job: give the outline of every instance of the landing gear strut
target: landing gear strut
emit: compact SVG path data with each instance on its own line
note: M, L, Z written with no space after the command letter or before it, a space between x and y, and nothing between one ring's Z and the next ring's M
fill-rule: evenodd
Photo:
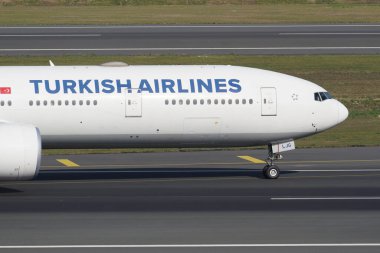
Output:
M266 160L267 165L263 168L263 174L265 178L270 179L276 179L278 178L280 174L280 170L279 167L274 164L274 161L281 159L282 159L282 155L281 155L278 153L273 153L272 145L268 145L268 157Z

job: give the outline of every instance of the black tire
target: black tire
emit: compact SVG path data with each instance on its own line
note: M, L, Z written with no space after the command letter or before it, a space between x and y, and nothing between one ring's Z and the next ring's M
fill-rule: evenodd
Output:
M262 170L264 177L266 177L267 170L270 166L271 165L266 165Z
M273 166L269 166L265 171L265 174L264 174L266 178L271 179L276 179L278 178L280 174L280 169L275 165L271 165Z

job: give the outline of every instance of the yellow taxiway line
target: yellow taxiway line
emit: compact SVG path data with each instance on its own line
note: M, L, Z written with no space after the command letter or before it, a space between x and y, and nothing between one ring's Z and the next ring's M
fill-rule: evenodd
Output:
M92 167L146 167L151 166L155 167L170 166L205 166L209 165L216 166L221 165L219 166L226 165L245 165L250 163L245 162L228 162L194 163L173 163L151 164L96 164L80 165L76 164L77 166L71 166L76 167L80 166L81 168ZM370 160L321 160L317 161L317 160L293 161L280 161L276 164L322 164L335 163L333 164L342 163L353 163L380 162L380 159L374 159ZM42 165L41 168L60 168L63 166L57 165ZM256 164L264 164L265 161L257 159ZM66 160L71 161L67 159L58 159L56 160L68 167L65 163L60 162L60 160ZM251 163L253 161L245 160ZM253 156L252 159L256 159Z
M56 159L58 162L66 166L67 167L79 167L81 166L77 164L68 159Z
M251 162L257 164L265 164L266 162L262 160L249 156L237 156L240 158Z

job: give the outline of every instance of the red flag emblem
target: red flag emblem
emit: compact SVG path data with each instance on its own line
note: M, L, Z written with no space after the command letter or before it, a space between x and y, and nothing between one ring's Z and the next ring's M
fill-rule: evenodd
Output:
M11 87L0 87L0 94L11 94Z

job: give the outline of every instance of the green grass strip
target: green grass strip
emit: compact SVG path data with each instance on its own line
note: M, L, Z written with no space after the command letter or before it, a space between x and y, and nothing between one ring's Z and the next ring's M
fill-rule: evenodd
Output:
M261 4L257 5L159 5L125 6L0 6L0 26L45 25L119 25L142 24L301 24L314 24L357 23L380 23L380 5L336 4Z

